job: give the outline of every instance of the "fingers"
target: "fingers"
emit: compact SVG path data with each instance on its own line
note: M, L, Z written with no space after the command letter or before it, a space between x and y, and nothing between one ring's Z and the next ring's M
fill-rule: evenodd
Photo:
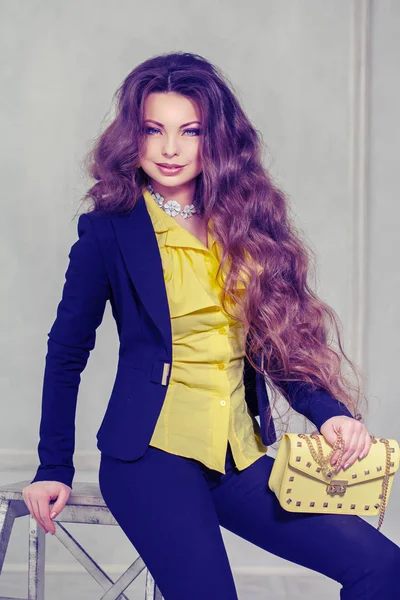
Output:
M355 422L353 426L347 432L343 434L344 444L344 450L341 462L336 466L335 471L338 472L341 467L345 470L354 464L357 459L365 457L369 452L371 444L371 439L368 431L364 425L359 422Z
M32 516L45 534L49 531L53 534L55 533L55 527L49 516L50 512L49 501L49 497L43 495L37 498L32 498L28 493L24 493L23 489L23 497L29 511Z
M34 515L33 515L35 519L44 532L45 533L49 532L41 516L40 505L40 500L38 499L39 500L33 499L32 504L34 508Z
M53 524L52 514L55 513L53 519L60 513L61 513L65 506L72 490L71 486L63 485L60 490L56 502L52 506L49 511L52 524ZM54 529L56 527L53 525Z
M337 462L339 458L340 450L340 446L334 453L331 458L331 465L335 465Z
M46 531L44 528L43 524L42 524L37 516L36 517L37 513L36 502L35 504L35 508L33 502L29 497L24 497L24 500L28 508L30 513L32 516L36 521L41 529L46 533Z
M362 450L359 458L361 459L365 457L369 452L372 444L371 437L368 431L365 431L365 441L364 446Z
M345 451L342 458L341 464L344 470L350 467L355 461L358 457L361 451L364 446L364 435L358 431L353 432L353 433L347 448L345 447Z
M49 498L43 498L38 501L38 510L41 522L44 526L46 531L50 531L53 535L55 532L55 526L53 522L50 517L50 513Z

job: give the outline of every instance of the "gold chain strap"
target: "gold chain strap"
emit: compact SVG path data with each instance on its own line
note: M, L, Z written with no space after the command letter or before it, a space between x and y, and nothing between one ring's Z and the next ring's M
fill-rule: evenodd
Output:
M324 476L328 478L332 476L332 467L329 463L331 458L337 449L339 448L339 455L338 459L337 464L339 464L342 458L344 450L343 441L341 433L338 433L336 441L332 449L329 454L324 457L323 452L320 436L312 433L309 437L307 434L298 434L298 438L299 437L305 440L309 448L311 454L314 460L321 466L321 470ZM317 454L309 438L316 440L319 454Z
M382 524L384 517L387 501L387 493L389 480L390 468L390 450L389 443L387 439L381 438L379 441L385 444L386 454L386 463L385 474L383 478L382 487L382 494L379 519L379 523L377 529L379 530ZM371 434L371 439L372 443L376 444L378 440L373 436Z
M306 435L308 434L298 434L298 437L305 439L313 459L321 466L321 470L324 476L328 478L332 477L332 467L330 464L330 459L339 447L339 455L336 464L341 464L341 462L344 450L343 441L341 433L337 433L337 439L331 451L324 458L320 436L317 434ZM377 529L379 530L383 522L387 503L387 494L390 470L390 449L388 439L380 438L380 442L385 443L386 457L386 463L385 474L383 478L382 485L381 503L380 508L379 520ZM318 447L318 455L315 450L310 439L315 439ZM371 433L370 435L372 443L376 444L378 441Z

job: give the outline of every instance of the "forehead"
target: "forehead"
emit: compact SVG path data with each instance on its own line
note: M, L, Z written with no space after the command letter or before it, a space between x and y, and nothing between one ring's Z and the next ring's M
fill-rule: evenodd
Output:
M192 99L174 92L167 92L165 93L153 92L146 98L144 106L144 115L145 119L149 119L154 118L163 123L163 124L183 122L191 120L200 120L200 112L196 102Z

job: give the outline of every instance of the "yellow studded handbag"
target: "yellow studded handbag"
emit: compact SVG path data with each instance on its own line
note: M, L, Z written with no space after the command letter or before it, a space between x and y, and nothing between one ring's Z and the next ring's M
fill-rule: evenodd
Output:
M269 487L276 495L282 508L291 512L339 514L353 514L369 516L380 515L377 530L381 527L393 482L394 475L399 467L400 457L399 443L393 439L376 438L371 434L372 443L368 454L362 460L358 460L346 470L335 473L330 461L335 451L339 449L338 465L343 455L343 444L340 432L333 447L319 434L286 433L281 440L268 482ZM315 439L317 451L314 446L313 440Z

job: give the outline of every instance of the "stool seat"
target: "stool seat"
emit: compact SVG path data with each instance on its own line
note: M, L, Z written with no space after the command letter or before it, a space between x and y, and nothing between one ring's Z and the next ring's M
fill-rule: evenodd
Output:
M99 595L99 600L130 600L123 592L138 576L146 568L146 580L144 594L144 600L162 600L162 595L140 555L118 579L114 582L95 561L65 527L62 523L82 523L87 524L118 525L103 499L98 483L76 481L74 485L65 507L54 519L55 527L55 536L106 592ZM30 484L30 479L0 486L0 576L2 570L14 521L18 517L29 515L28 592L28 599L11 598L0 596L0 600L45 600L45 594L44 584L45 578L45 543L46 535L31 515L22 495L22 489ZM56 501L50 501L50 506Z

